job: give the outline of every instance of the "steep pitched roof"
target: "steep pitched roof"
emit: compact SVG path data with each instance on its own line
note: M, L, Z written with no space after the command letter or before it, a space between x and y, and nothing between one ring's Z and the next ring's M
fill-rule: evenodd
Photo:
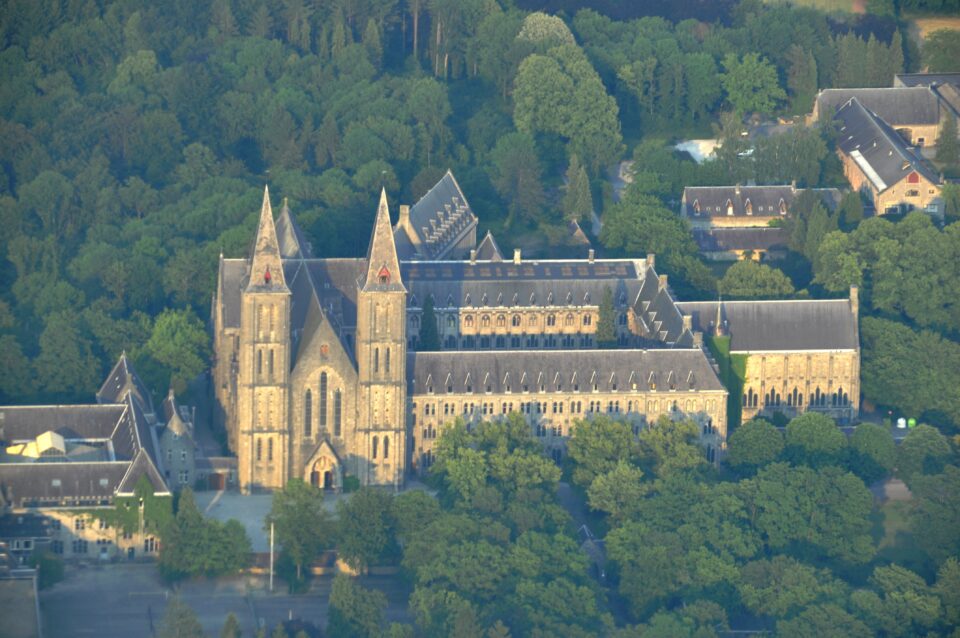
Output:
M939 179L925 163L907 147L902 138L874 113L863 106L856 98L852 98L837 111L835 118L839 125L837 144L840 150L852 159L868 178L877 192L882 192L893 186L913 172L917 173L933 183L938 183Z
M386 191L382 189L381 195L367 254L367 270L366 275L361 285L362 290L395 291L405 291L402 282L398 257L389 215Z
M431 188L409 211L409 227L405 230L416 234L416 241L409 243L412 249L414 243L419 246L418 254L404 254L402 258L444 259L466 234L476 227L477 219L451 171L449 169L438 183ZM398 235L402 230L398 224Z
M491 386L490 393L498 394L510 391L522 400L522 381L526 374L531 394L538 392L537 379L542 380L547 391L557 391L556 383L560 383L562 392L573 391L576 382L584 393L593 389L587 386L593 378L600 392L632 392L650 390L648 379L652 376L660 381L659 390L668 390L667 378L676 379L677 390L724 391L724 388L701 348L685 349L635 350L530 350L500 351L418 352L409 355L407 371L413 394L427 394L430 390L438 396L446 393L445 381L449 378L453 393L473 392L482 395L487 391L484 383Z
M276 222L276 230L280 255L285 259L307 259L312 257L311 246L296 223L290 211L287 198L284 198L280 214Z
M960 72L953 72L949 73L906 73L896 74L894 80L894 86L912 87L921 86L951 85L960 88Z
M488 230L484 238L477 247L476 252L476 256L478 260L489 261L503 261L503 256L491 232Z
M806 189L798 189L791 185L745 186L689 186L684 188L682 200L683 214L692 219L716 217L776 217L782 215L788 215L794 202ZM813 189L819 196L828 210L836 209L842 195L838 189Z
M97 402L103 404L113 404L123 402L125 396L128 392L134 394L143 405L147 413L154 413L151 395L123 352L115 365L96 394Z
M282 259L270 202L268 189L265 185L263 200L255 243L253 247L249 280L247 284L247 290L268 291L286 291L282 263Z
M137 484L142 476L146 476L155 494L170 494L169 490L154 462L146 452L141 449L133 461L127 466L127 470L116 488L116 494L120 496L132 495Z
M907 87L823 89L816 98L818 114L821 121L829 121L837 111L852 99L856 99L866 108L875 113L892 127L912 125L938 125L940 118L940 105L937 95L926 86Z
M851 310L849 299L834 300L742 301L722 301L723 315L727 323L726 332L731 338L730 352L741 352L825 350L859 350L857 318ZM718 301L704 302L679 302L677 306L681 312L692 315L694 327L710 335L714 332Z

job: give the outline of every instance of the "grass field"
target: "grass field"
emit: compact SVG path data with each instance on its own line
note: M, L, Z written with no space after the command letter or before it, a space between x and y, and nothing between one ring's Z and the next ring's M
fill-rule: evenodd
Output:
M828 13L843 12L861 13L865 12L865 0L764 0L769 4L779 4L788 3L800 6L812 7Z

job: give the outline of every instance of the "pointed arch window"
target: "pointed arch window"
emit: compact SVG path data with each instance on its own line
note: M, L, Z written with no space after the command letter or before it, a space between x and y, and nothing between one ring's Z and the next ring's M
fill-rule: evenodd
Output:
M267 462L273 462L273 438L268 438L267 445Z
M387 347L385 355L385 372L390 374L391 356L391 348Z
M373 368L374 372L379 372L379 348L374 348Z
M257 375L259 376L263 374L263 354L262 350L257 350Z
M321 431L325 431L327 424L327 406L328 384L328 377L326 372L322 372L320 376L319 401L318 412L319 410L319 428Z
M372 459L377 459L378 453L378 444L379 440L377 436L374 436L372 440Z
M383 436L383 459L389 459L389 453L390 443L389 436Z
M338 388L334 393L334 411L333 422L334 428L334 436L341 436L342 406L342 391Z
M312 435L313 402L311 390L308 388L305 393L304 400L304 436L310 438Z
M274 351L270 350L268 354L268 371L269 379L272 380L274 375Z
M261 462L262 458L262 439L257 437L256 444L256 460Z

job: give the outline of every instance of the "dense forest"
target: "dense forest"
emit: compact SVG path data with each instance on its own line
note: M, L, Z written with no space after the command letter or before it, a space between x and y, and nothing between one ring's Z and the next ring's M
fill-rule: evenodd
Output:
M15 402L88 400L111 363L126 349L154 391L183 387L208 365L209 345L205 330L218 255L240 256L249 249L261 186L287 200L320 256L360 255L365 249L377 191L385 186L393 202L413 202L449 168L453 169L485 228L491 228L505 246L562 251L565 221L600 213L606 225L597 242L611 254L657 252L677 291L686 298L715 296L718 275L701 260L675 208L682 185L745 181L842 185L829 130L796 130L758 144L752 157L742 157L741 118L805 113L821 86L888 86L893 73L941 63L951 38L920 52L894 14L828 15L805 7L748 1L713 4L716 14L696 14L698 2L677 6L690 13L662 16L608 15L605 3L555 16L492 0L266 0L216 0L210 3L75 0L9 1L0 15L0 224L0 273L0 401ZM900 300L873 284L879 266L840 247L876 231L907 247L916 224L876 223L858 230L856 214L831 217L814 208L797 223L795 259L783 266L795 294L832 294L857 281L868 287L867 310L897 324L875 331L876 359L896 329L956 350L959 318L949 302L927 314L935 298ZM946 253L893 260L907 288L921 270L949 300L956 289L956 229L916 228ZM712 135L725 140L717 160L699 165L671 151L667 143L683 135ZM637 177L618 204L606 178L609 165L633 156ZM939 397L935 413L956 423L953 398ZM745 281L777 277L767 271L735 272L741 292ZM882 376L864 387L886 398L893 380ZM930 406L904 401L896 406L916 411ZM953 190L948 213L955 218L959 199ZM956 369L935 377L952 384Z

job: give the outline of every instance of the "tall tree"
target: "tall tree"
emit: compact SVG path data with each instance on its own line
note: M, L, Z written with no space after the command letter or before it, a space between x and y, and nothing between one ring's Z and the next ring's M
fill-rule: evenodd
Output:
M322 551L331 547L335 530L331 517L323 505L323 493L299 479L291 479L282 490L274 492L271 509L265 522L265 529L269 530L270 524L274 524L276 537L285 552L291 559L296 567L296 576L299 581L302 577L302 569L312 563Z
M201 625L194 611L177 595L169 600L158 635L159 638L203 638L205 634Z
M386 597L379 591L367 589L359 585L349 576L340 574L335 577L330 591L327 633L332 636L343 636L347 638L375 638L381 635L381 628L383 624L383 612L386 605Z
M775 66L755 53L748 53L740 57L731 53L726 55L723 61L724 72L722 82L728 100L739 115L751 112L758 112L762 114L771 114L786 95L779 84Z
M544 194L541 179L542 170L534 141L530 134L519 132L505 135L498 142L491 154L493 166L491 176L494 187L507 204L509 214L505 224L508 228L518 217L528 222L538 220L544 203Z
M561 205L565 220L579 222L588 219L593 210L593 203L589 180L585 168L581 165L577 156L572 155L565 177L566 189Z
M617 345L616 324L616 311L614 307L612 290L608 287L606 287L600 300L596 333L597 344L602 348L613 348Z
M945 164L947 168L956 170L960 164L960 140L958 140L957 120L952 114L947 113L944 117L937 140L936 161L940 163Z

